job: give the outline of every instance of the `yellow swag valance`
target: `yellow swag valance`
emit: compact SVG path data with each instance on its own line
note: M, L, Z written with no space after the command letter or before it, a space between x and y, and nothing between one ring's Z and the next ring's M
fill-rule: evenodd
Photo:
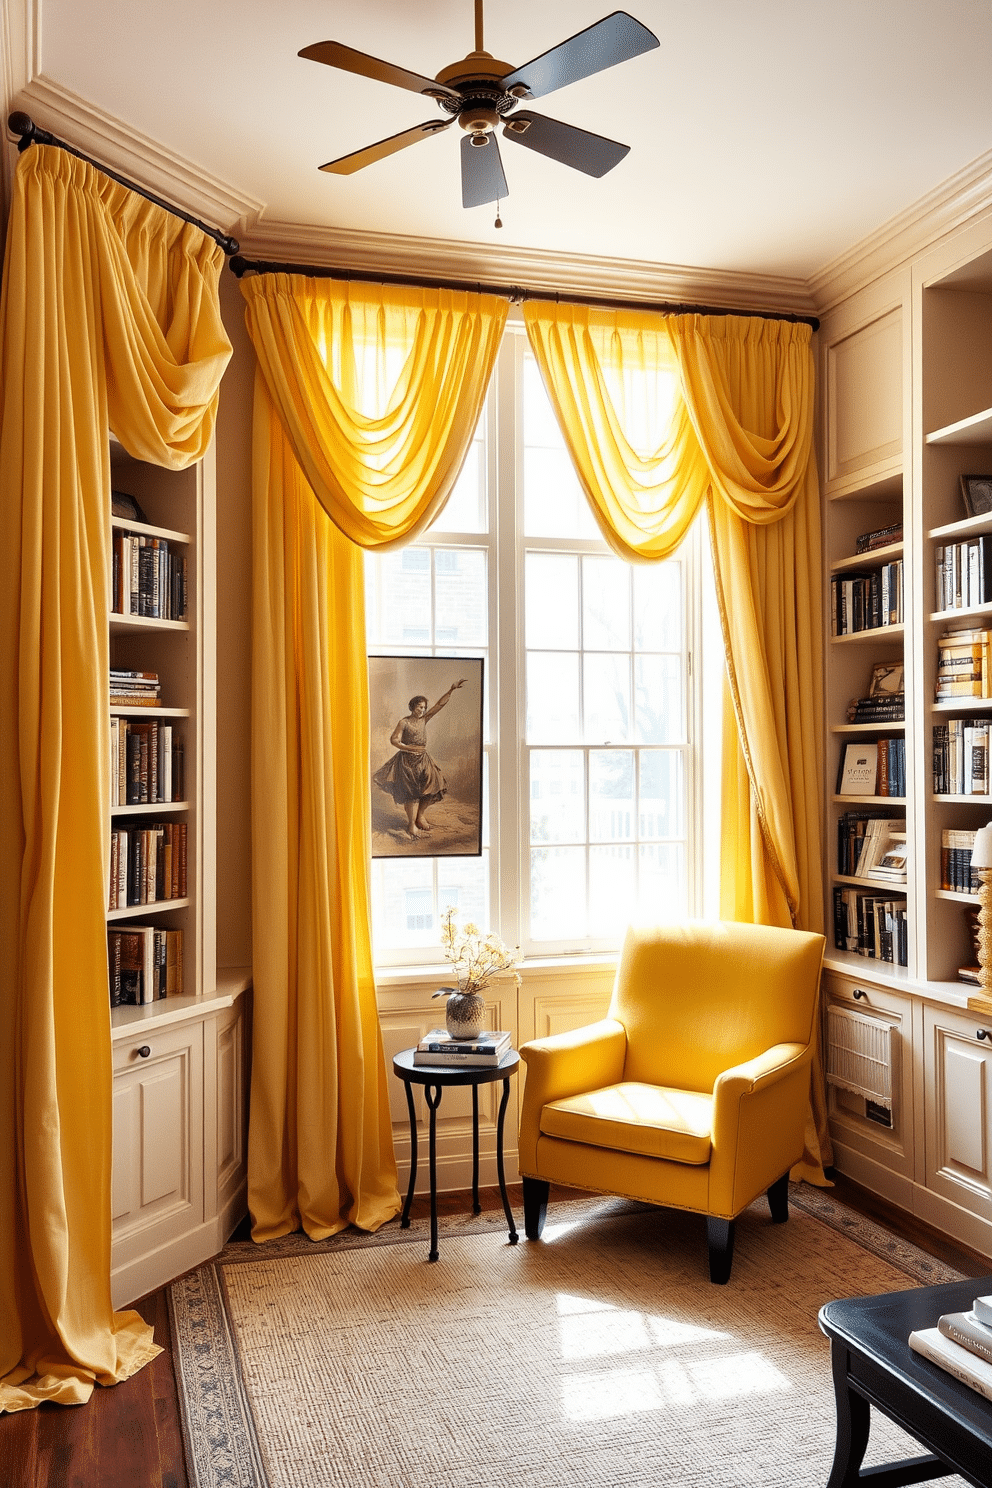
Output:
M49 1400L80 1404L100 1385L128 1377L159 1351L137 1312L114 1313L110 1299L111 1048L106 929L109 822L108 642L110 507L109 428L132 454L178 469L202 456L212 436L218 385L231 351L220 319L217 289L223 254L205 235L60 149L34 145L19 158L9 224L0 311L2 392L0 413L0 865L0 1410L15 1411Z
M491 295L353 283L272 273L242 280L249 330L264 379L296 457L318 501L341 532L361 547L383 550L410 542L430 525L453 489L480 416L507 315L507 301Z

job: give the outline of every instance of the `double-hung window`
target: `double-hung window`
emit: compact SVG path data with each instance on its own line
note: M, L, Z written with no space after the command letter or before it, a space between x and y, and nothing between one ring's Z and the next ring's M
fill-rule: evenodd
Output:
M483 849L481 857L377 857L372 864L374 945L381 965L438 959L440 916L449 905L535 956L615 949L632 918L700 913L712 908L703 847L715 830L711 761L701 742L719 732L702 726L719 669L702 664L715 646L707 579L708 549L698 524L674 556L656 564L629 564L612 554L585 500L521 327L509 325L486 408L454 493L424 538L400 551L367 556L367 641L369 653L485 658ZM373 769L390 753L389 739L372 739Z

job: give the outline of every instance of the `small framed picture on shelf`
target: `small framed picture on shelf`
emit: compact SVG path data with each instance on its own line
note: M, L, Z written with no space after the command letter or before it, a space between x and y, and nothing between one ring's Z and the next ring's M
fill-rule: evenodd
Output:
M838 795L866 796L875 795L878 764L878 751L876 742L872 740L861 743L849 743L845 746L841 761L837 790Z
M966 512L969 517L992 513L992 476L984 475L963 475L960 478L961 493Z
M868 693L868 697L882 697L894 694L901 694L904 690L904 664L885 662L873 664Z

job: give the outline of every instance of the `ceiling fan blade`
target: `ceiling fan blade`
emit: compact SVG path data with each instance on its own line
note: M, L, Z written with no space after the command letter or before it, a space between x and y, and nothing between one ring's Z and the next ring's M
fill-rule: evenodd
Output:
M495 134L487 134L485 146L474 146L466 133L461 141L461 167L463 206L468 208L507 198L508 192L497 141Z
M421 124L321 166L320 170L336 174L349 175L375 162L406 148L422 139L449 128L454 119L446 121L434 120Z
M583 78L623 62L660 45L658 38L638 21L624 11L617 11L500 79L508 91L519 85L526 86L528 97L537 98Z
M515 111L504 123L504 137L593 177L602 177L626 156L631 147L550 118L527 111Z
M445 85L428 78L333 41L324 41L306 47L298 53L300 57L318 62L433 97L445 96L460 102L460 95Z

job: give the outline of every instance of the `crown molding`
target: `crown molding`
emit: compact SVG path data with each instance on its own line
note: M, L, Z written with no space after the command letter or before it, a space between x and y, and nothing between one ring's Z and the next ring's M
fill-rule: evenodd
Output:
M839 303L876 280L903 267L942 238L987 212L992 204L992 154L989 150L926 195L817 271L806 283L817 315L823 316Z
M28 112L33 121L113 171L130 178L137 185L226 232L237 232L246 224L254 223L265 204L210 174L193 163L67 89L39 75L21 89L10 105Z
M243 257L387 274L450 279L484 285L514 286L536 293L615 297L648 302L703 303L735 308L810 315L813 309L804 281L778 276L760 275L461 241L386 234L261 219L247 229L240 242Z

